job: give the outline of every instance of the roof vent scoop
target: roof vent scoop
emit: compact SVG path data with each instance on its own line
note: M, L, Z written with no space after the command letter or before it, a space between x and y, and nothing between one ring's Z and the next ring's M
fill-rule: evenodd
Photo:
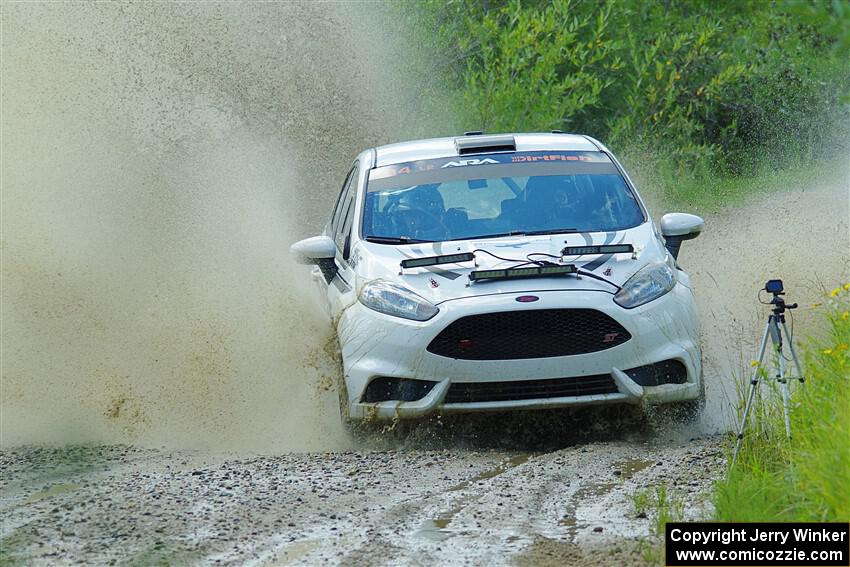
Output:
M510 135L496 135L494 136L479 136L459 138L455 138L455 144L459 155L512 151L516 151L516 145L514 137Z

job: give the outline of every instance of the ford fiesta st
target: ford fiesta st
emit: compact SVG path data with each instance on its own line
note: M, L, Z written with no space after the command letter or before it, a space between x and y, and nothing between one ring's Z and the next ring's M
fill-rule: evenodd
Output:
M416 418L434 413L523 410L593 404L677 403L697 407L704 395L697 318L690 280L676 262L681 242L697 236L704 226L702 218L680 213L666 214L656 226L626 172L608 149L591 137L559 133L488 135L479 133L387 145L362 152L352 165L323 234L291 245L297 260L310 265L336 328L342 355L341 411L344 421Z

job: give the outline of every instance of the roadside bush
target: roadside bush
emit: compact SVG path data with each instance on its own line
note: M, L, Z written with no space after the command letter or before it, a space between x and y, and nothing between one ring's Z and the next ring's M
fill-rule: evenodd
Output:
M620 63L612 54L615 44L606 34L608 11L601 11L597 15L574 13L568 0L555 1L537 10L525 10L519 0L513 0L499 11L486 13L481 20L468 19L466 32L479 43L476 54L468 59L465 73L464 108L469 119L483 129L494 131L541 129L561 129L574 117L581 115L598 106L602 90L610 86L614 78L609 71ZM529 97L529 85L533 85L534 95Z
M470 0L430 1L416 5L424 34L432 35L430 56L441 85L456 93L451 105L461 130L512 131L557 129L590 133L622 152L663 155L673 174L696 179L705 175L757 173L756 169L776 169L847 151L850 35L850 8L844 2L807 2L801 1L715 3L699 0L647 3L636 0L611 0L601 3L572 1Z

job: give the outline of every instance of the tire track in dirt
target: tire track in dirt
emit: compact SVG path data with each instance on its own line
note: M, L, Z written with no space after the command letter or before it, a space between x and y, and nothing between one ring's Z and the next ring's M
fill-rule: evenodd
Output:
M531 454L484 451L394 451L243 457L105 447L76 450L21 448L0 452L7 474L0 488L4 524L1 536L6 560L31 564L73 563L148 562L164 559L179 563L204 564L312 565L491 564L522 563L554 545L620 548L619 558L633 561L638 539L649 530L649 519L636 518L628 496L640 487L665 482L684 497L704 494L723 463L716 437L685 441L626 439ZM77 464L58 472L54 466L63 460ZM690 518L701 513L697 505L688 507Z

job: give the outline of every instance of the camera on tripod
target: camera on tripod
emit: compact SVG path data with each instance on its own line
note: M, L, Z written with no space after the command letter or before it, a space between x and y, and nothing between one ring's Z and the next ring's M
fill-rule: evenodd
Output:
M765 292L771 293L775 295L784 294L784 288L783 283L781 279L771 279L766 282L764 289Z
M757 387L762 379L760 376L761 366L765 358L768 341L772 344L773 358L776 374L771 378L764 378L774 380L779 384L782 394L785 426L787 438L791 439L790 412L790 391L787 383L792 380L798 380L801 384L805 380L802 369L793 346L792 337L786 326L785 311L797 308L797 303L787 304L783 298L784 292L784 286L781 279L769 279L762 290L774 295L769 302L759 301L772 307L762 339L758 357L755 364L755 369L749 383L746 403L739 426L735 448L733 454L732 463L734 467L744 434L744 430L754 402ZM786 359L783 349L786 344L797 371L797 376L787 376L785 366Z
M763 290L774 295L769 304L774 306L773 310L774 314L780 316L780 322L784 324L784 313L787 308L788 310L797 308L797 303L790 304L786 304L784 299L780 296L784 295L784 286L781 279L771 279L766 282Z

